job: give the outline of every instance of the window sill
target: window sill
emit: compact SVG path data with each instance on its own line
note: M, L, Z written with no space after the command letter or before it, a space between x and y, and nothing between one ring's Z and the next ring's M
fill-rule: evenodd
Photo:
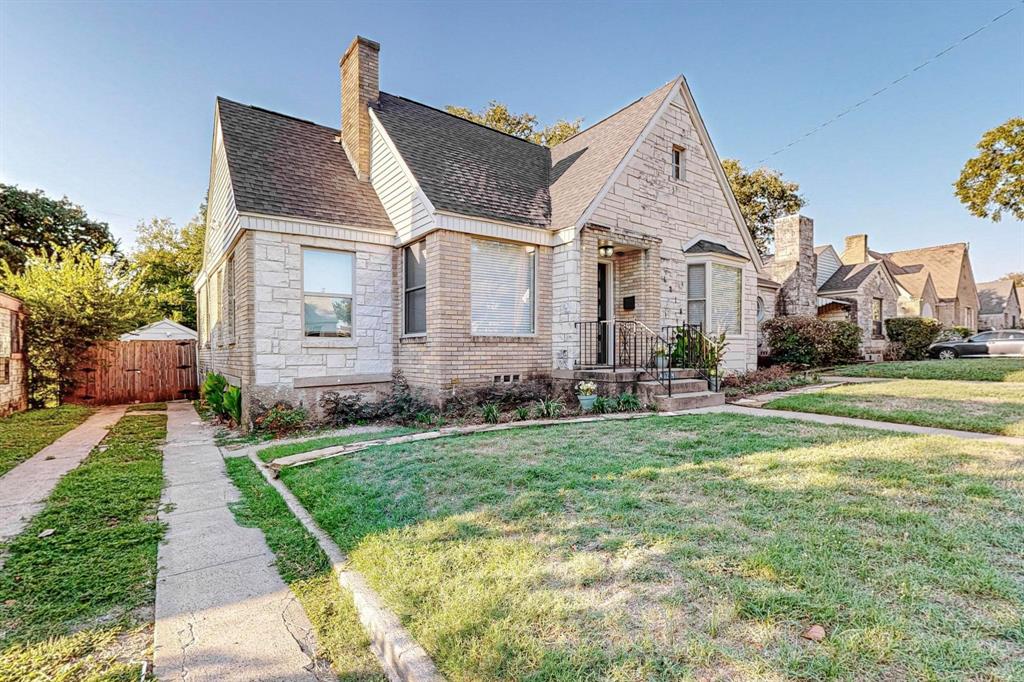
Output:
M303 337L302 344L303 348L354 348L357 344L355 339L351 337Z
M528 342L537 340L538 334L520 335L487 335L473 334L470 341L477 342Z
M400 337L399 341L400 345L425 345L427 341L426 333L421 335L408 335Z

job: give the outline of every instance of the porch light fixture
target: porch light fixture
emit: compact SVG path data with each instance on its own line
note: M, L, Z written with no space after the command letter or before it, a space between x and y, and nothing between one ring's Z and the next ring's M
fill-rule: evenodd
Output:
M598 246L598 255L603 258L611 258L614 254L614 249L613 245L605 243Z

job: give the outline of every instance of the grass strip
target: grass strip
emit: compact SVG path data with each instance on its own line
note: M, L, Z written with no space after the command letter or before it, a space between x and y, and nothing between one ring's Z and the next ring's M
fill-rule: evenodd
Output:
M315 540L289 510L283 498L263 477L252 461L245 457L226 459L227 472L241 493L241 501L230 505L236 519L243 526L260 528L276 558L278 572L299 600L315 630L320 654L328 659L340 680L386 680L379 663L369 648L369 640L361 626L350 595L339 586L328 559Z
M14 414L0 420L0 475L4 474L32 456L86 420L93 412L91 408L75 405L65 405L61 407L32 410Z
M847 366L834 369L831 373L842 376L928 380L948 380L1002 382L1024 382L1024 359L1010 358L966 358L954 360L934 360L891 362Z
M256 453L262 461L269 462L279 458L323 448L349 444L369 440L395 437L417 432L422 429L397 426L383 430L345 435L326 436L305 441L275 445L260 450Z
M127 408L127 412L146 411L162 411L167 409L167 402L155 402L153 403L143 403L131 405Z
M156 517L163 481L160 446L166 434L166 416L124 416L78 468L61 478L44 507L24 531L7 546L9 555L0 575L0 680L17 679L102 680L138 679L140 662L151 655L151 628L157 566L157 547L165 529Z

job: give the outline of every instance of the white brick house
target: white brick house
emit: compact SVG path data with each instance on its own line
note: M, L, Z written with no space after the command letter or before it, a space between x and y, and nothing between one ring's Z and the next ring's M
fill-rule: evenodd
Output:
M378 90L379 44L357 37L341 59L341 131L219 98L215 108L205 263L198 280L200 372L217 371L242 388L245 401L284 399L312 406L323 390L387 390L393 369L401 369L410 382L438 395L457 386L518 379L539 372L571 380L580 372L637 361L638 350L625 359L625 339L653 339L675 325L700 324L703 331L728 336L723 370L742 371L756 366L756 295L762 265L685 80L680 76L552 149L499 133L434 108Z

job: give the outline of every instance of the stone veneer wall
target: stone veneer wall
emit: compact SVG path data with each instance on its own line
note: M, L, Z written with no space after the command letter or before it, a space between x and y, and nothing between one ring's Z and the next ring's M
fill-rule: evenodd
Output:
M518 374L522 380L532 373L551 373L552 248L538 247L536 275L537 315L535 335L525 337L503 336L474 336L471 331L471 235L441 229L426 236L427 316L427 333L419 337L398 336L396 354L398 366L411 384L424 388L437 399L454 387L478 385L492 382L495 375ZM394 257L394 324L396 329L402 329L402 251L396 250Z
M784 298L787 315L815 315L817 311L817 295L813 220L801 215L795 214L777 219L774 224L775 254L770 267L773 279L782 285L778 295Z
M736 222L726 200L725 192L713 170L711 158L702 145L685 102L677 92L668 107L592 215L591 224L628 234L639 234L659 242L656 269L659 277L660 311L659 326L686 323L686 258L682 248L701 234L738 253L747 254L747 246L742 236L745 226ZM724 366L729 372L756 368L756 270L751 262L743 267L742 333L729 339ZM671 151L674 144L686 148L686 175L684 181L673 180L671 173ZM593 245L586 242L586 229L581 247L581 259L587 259ZM581 294L584 305L594 299L585 285ZM590 310L583 308L583 316L586 320Z
M0 297L0 359L7 358L9 370L7 382L0 382L0 417L28 409L27 368L27 356L24 343L24 320L21 303L5 297ZM12 319L16 315L21 316L21 352L13 353Z

